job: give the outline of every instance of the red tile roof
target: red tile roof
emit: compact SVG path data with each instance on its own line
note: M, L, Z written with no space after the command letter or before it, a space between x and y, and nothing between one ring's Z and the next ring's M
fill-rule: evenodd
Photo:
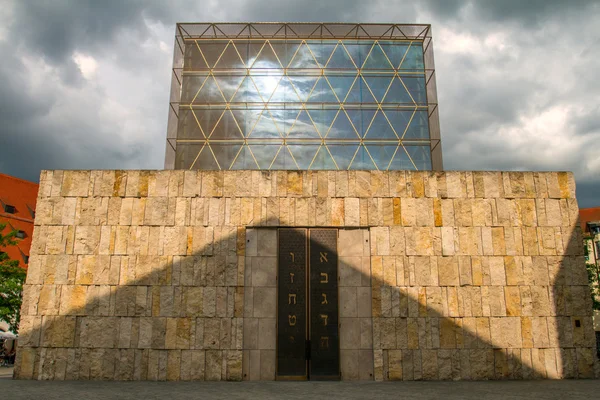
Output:
M587 226L587 222L594 221L600 221L600 207L590 208L580 209L580 225L584 233L590 232Z
M35 183L20 179L0 173L0 222L8 224L1 233L6 234L12 230L22 230L25 234L24 239L16 239L18 245L5 248L0 248L0 251L6 252L11 260L19 260L21 267L26 267L24 260L24 256L29 256L30 248L34 225L34 215L39 185ZM6 213L4 209L4 205L10 205L15 207L15 214Z

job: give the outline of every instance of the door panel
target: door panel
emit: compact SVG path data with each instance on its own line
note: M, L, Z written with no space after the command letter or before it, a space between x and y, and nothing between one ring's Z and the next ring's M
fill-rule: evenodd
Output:
M309 244L310 281L309 285L310 295L310 379L339 379L340 373L339 368L339 335L338 310L337 229L311 229Z
M306 353L307 327L306 270L307 238L306 229L279 229L278 314L277 347L277 377L282 378L295 379L306 378L307 374Z

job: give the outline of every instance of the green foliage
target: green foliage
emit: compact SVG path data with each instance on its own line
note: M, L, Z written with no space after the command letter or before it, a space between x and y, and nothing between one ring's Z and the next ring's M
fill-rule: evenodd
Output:
M589 284L593 305L594 310L600 310L600 290L599 281L600 267L592 263L586 263Z
M19 262L15 260L10 260L6 253L0 253L0 318L8 323L12 332L17 332L20 318L20 310L22 302L22 290L26 275L26 271L19 266ZM18 231L13 231L5 235L1 233L7 225L0 222L0 247L5 248L16 244L14 237Z

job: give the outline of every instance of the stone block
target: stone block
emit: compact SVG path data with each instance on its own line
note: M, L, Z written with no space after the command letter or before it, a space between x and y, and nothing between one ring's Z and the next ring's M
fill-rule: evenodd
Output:
M266 287L254 287L253 290L253 316L260 318L276 318L276 288Z
M341 380L359 380L360 376L359 369L360 369L359 360L359 350L340 350L340 360Z
M350 257L344 256L340 256L338 260L339 264L339 275L340 273L339 285L340 287L351 286L361 286L362 282L363 270L363 258L358 256ZM362 247L360 250L362 254Z
M363 240L364 230L360 229L353 229L351 230L347 229L339 230L338 247L338 253L339 257L356 256L363 256Z
M277 231L273 229L257 229L257 255L265 257L272 257L277 256Z
M258 321L258 349L263 350L275 350L276 346L276 318L259 318Z
M340 287L339 290L340 317L358 317L357 287Z
M277 282L277 257L271 257L251 257L251 283L253 287L264 286L275 287Z
M361 349L361 327L359 318L340 318L340 349Z
M276 354L275 350L260 350L260 380L266 380L271 381L275 379L276 367Z
M493 317L490 320L490 328L493 346L497 348L518 348L522 347L521 323L521 319L517 317L505 317L501 318Z

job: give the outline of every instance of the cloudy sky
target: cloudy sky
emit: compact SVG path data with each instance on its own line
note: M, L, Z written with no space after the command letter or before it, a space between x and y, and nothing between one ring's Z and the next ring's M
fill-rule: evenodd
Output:
M498 170L571 170L576 174L580 207L600 206L600 27L600 3L596 1L534 0L428 1L364 0L180 0L158 1L124 0L0 0L0 172L36 181L41 169L157 169L163 166L175 22L224 21L316 21L432 23L445 169Z

